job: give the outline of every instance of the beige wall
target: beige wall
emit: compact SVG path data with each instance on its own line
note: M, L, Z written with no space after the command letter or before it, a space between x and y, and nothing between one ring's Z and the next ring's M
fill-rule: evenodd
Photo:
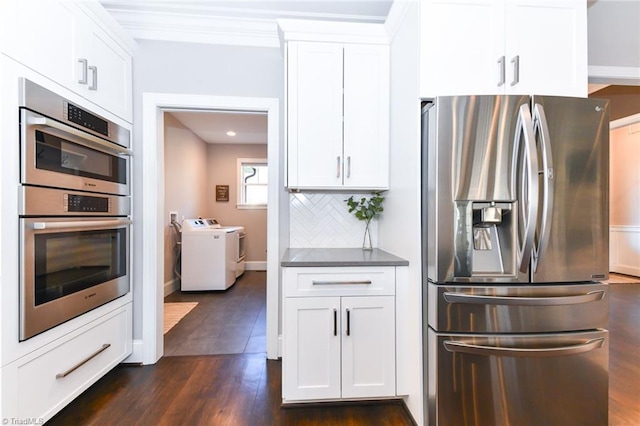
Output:
M267 158L267 144L210 144L207 151L208 159L208 211L210 216L214 217L224 226L233 225L244 226L246 233L245 244L246 262L266 262L267 232L267 209L240 209L236 208L238 197L238 181L237 158ZM229 202L216 201L215 194L215 185L229 185Z
M191 218L208 215L207 160L207 144L185 127L170 114L164 114L165 132L164 154L165 160L165 176L164 209L165 213L164 282L167 283L173 279L173 267L175 259L174 247L175 243L174 231L170 226L169 211L178 211L178 220L181 224L183 218Z
M620 226L640 226L640 123L629 126L625 126L611 131L610 138L610 162L611 166L610 177L610 224Z

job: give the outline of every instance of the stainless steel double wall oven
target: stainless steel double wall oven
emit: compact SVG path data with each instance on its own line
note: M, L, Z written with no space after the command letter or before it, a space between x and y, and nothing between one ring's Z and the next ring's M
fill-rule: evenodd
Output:
M20 235L20 340L25 340L126 294L130 289L130 131L85 109L24 78L21 83L20 132L20 198L19 209Z

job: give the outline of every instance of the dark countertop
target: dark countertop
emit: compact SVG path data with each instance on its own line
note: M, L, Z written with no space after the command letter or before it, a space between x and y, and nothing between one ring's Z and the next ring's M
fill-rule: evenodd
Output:
M370 251L359 248L291 248L286 250L281 261L281 266L286 267L340 267L363 266L409 266L409 261L382 250L376 248Z

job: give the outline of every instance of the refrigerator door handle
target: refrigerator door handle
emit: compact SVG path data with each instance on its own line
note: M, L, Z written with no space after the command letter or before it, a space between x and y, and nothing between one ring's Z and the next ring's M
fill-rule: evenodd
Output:
M580 304L594 302L604 299L605 294L605 290L597 290L585 294L556 296L538 297L499 296L466 294L462 293L444 292L443 295L444 300L450 303L471 304L494 305L525 306L544 306L567 305Z
M542 192L543 196L542 203L542 211L538 242L537 247L534 247L532 260L533 270L535 273L549 243L553 206L553 197L554 189L553 185L554 173L553 162L549 129L544 108L541 104L536 103L533 110L534 132L540 135L541 155L542 166L538 173L542 178Z
M531 357L549 357L580 354L601 348L604 344L605 338L597 338L575 345L545 348L521 348L499 347L483 345L478 345L448 340L443 342L445 349L450 352L454 352L485 356Z
M520 170L516 173L521 173L523 178L520 182L519 197L520 202L519 207L525 226L518 260L520 272L525 273L529 267L529 262L532 253L537 223L538 201L538 169L537 152L533 127L533 122L529 106L528 104L520 105L516 127L515 143L514 170L518 170L519 159L525 160L521 163L527 170L528 174L524 175L525 170ZM520 137L522 133L524 141L524 153L522 158L518 158L520 150Z

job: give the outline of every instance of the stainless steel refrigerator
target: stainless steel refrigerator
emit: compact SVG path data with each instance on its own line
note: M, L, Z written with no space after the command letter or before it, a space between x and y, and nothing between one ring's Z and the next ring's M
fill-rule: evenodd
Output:
M608 286L599 282L608 278L608 223L609 129L608 102L603 100L541 96L465 96L436 98L422 107L422 223L425 384L425 411L430 425L608 425Z

